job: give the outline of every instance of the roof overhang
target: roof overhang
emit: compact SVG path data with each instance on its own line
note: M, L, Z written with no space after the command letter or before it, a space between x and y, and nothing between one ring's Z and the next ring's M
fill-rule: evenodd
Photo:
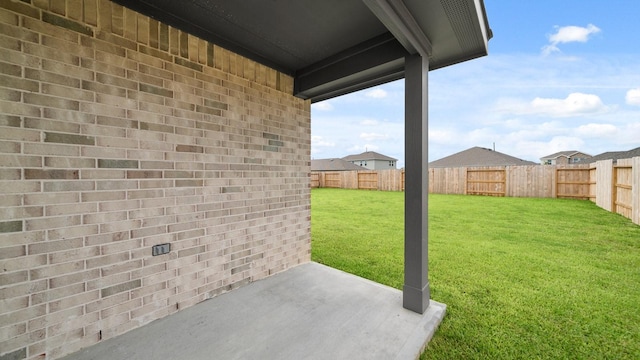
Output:
M294 96L319 101L394 80L404 78L404 59L407 55L418 54L429 59L429 70L436 69L486 55L488 51L488 41L492 36L482 0L277 0L273 1L255 0L181 0L113 0L118 3L294 77Z

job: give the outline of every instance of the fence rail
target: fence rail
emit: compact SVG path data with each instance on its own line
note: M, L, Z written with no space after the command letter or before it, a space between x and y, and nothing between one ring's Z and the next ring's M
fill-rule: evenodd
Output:
M640 225L640 157L618 160L615 167L611 159L583 165L544 165L438 168L429 168L429 192L443 194L461 194L495 196L551 198L569 198L590 200L606 210L620 214ZM319 187L397 191L404 191L404 170L311 172L311 187Z

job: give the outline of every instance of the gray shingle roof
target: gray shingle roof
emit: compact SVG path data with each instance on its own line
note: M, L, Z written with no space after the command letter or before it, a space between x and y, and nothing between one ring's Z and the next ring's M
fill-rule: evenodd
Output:
M561 156L567 157L568 158L575 154L580 153L587 155L590 155L580 151L574 150L571 150L567 151L563 151L559 152L540 158L542 161L547 160L556 159Z
M481 166L495 166L518 165L537 165L537 163L521 159L489 149L480 147L474 147L429 163L429 167L439 168L452 167Z
M311 171L341 171L364 170L369 170L365 168L354 164L349 162L342 159L334 158L328 159L321 159L311 160Z
M620 151L608 152L602 153L587 159L585 159L579 162L581 164L593 163L597 161L606 160L613 159L611 160L626 159L640 156L640 147L634 149L626 151Z
M354 155L349 155L342 158L343 160L348 161L359 161L374 160L393 161L397 161L397 159L372 151L369 151Z

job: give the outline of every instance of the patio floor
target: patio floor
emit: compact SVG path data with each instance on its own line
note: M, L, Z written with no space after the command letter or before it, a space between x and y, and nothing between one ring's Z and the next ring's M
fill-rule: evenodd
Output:
M64 360L151 359L333 359L413 359L417 358L443 318L447 306L433 301L423 315L402 308L402 292L398 290L316 263L310 262L203 302L115 338L110 339L65 357Z

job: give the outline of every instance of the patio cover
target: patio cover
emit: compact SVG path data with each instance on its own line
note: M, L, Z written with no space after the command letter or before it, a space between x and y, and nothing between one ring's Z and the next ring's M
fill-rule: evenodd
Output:
M404 57L418 53L429 58L429 69L433 70L487 54L487 41L492 37L486 17L483 0L248 0L237 1L228 0L114 0L116 2L200 37L263 64L290 75L295 78L295 95L313 101L319 101L404 77Z
M294 78L294 96L317 102L405 77L405 284L403 290L403 307L421 313L429 307L427 206L428 178L427 165L428 71L487 55L488 41L492 36L488 23L483 0L212 0L114 0L123 5L289 75Z

